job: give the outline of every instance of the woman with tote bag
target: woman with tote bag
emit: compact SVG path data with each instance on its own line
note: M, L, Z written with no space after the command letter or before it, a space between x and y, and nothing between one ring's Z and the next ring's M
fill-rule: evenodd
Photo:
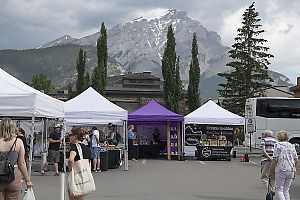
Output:
M82 143L84 136L85 132L83 128L77 128L72 129L69 135L71 145L70 150L70 156L68 160L68 168L70 172L68 177L69 191L69 196L70 200L83 200L84 196L96 190L93 177L91 171L89 161L91 155L90 150L87 146Z

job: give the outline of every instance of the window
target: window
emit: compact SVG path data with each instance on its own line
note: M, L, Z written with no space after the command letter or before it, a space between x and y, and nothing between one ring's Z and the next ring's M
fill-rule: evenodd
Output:
M257 102L256 115L259 116L270 118L300 118L300 100L296 99L257 99Z

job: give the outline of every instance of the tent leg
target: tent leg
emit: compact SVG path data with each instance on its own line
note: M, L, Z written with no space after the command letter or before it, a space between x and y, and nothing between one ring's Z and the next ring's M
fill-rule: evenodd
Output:
M125 143L124 150L124 170L127 171L128 171L128 142L127 127L127 121L125 121L127 120L123 121L123 130L125 138L124 139Z
M34 122L35 120L35 116L32 117L32 121L31 124L32 122L31 135L30 145L29 158L28 172L29 178L31 175L32 165L32 161L33 145L33 138L35 130L35 126Z

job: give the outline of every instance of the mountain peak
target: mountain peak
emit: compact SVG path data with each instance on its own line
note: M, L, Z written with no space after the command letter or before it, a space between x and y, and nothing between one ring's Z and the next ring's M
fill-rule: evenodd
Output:
M38 47L35 49L45 48L54 46L61 45L73 42L74 41L78 39L72 37L69 35L65 35L63 36L58 38L52 41Z

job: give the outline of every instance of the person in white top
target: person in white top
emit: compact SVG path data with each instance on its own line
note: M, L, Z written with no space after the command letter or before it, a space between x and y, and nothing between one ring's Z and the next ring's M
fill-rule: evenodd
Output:
M270 169L269 174L269 176L272 176L272 172L275 170L276 193L278 196L279 200L290 200L290 197L289 190L293 177L295 178L298 165L298 157L294 145L293 145L287 141L289 141L289 135L287 131L280 131L278 134L277 138L279 142L276 144L274 146L273 160L272 160Z
M100 171L100 145L99 136L99 132L96 127L93 127L92 130L93 130L92 135L92 144L91 157L93 160L93 170L91 171L98 173L96 172Z

